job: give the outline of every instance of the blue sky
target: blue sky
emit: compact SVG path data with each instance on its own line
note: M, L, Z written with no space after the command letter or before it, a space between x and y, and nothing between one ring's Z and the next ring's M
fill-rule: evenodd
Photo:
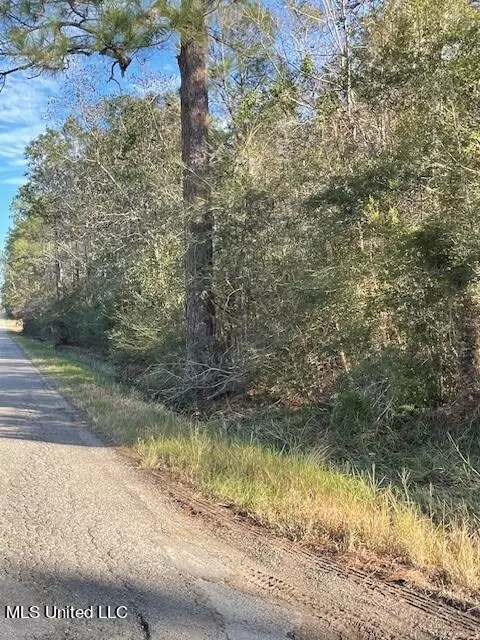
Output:
M25 168L24 157L24 150L29 141L40 133L46 124L42 114L55 90L55 81L45 77L41 77L29 80L25 77L15 77L11 76L8 80L3 90L0 94L0 241L2 245L9 223L9 205L23 179L23 175Z
M38 77L30 78L25 74L8 77L4 88L0 93L0 249L2 249L10 223L10 205L19 187L24 181L25 166L24 151L29 142L37 136L48 126L54 126L59 123L59 119L69 111L75 102L75 93L81 81L83 86L82 93L94 99L103 95L125 93L142 93L142 82L150 84L155 83L157 76L169 79L173 84L177 84L177 73L174 47L133 62L124 79L117 77L118 83L107 81L110 75L111 62L101 58L87 63L74 61L67 73L55 77L43 75Z

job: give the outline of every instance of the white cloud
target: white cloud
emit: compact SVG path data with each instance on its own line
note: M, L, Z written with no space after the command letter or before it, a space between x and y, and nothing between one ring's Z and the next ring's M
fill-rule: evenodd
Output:
M25 167L26 163L26 159L24 158L19 158L17 159L11 160L9 163L10 166L15 167Z
M45 129L46 123L45 113L49 100L55 92L57 83L54 79L44 76L29 78L26 74L10 75L0 95L0 170L4 173L10 172L12 175L2 180L2 184L22 184L25 180L17 174L25 165L24 154L26 146Z
M25 183L26 179L25 177L17 176L13 177L11 177L3 179L0 179L0 184L13 185L17 185L19 186Z

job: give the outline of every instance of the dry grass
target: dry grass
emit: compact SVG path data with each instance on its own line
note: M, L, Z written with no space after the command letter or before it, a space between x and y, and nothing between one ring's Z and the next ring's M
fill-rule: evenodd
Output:
M52 348L21 337L16 338L37 364L52 376L62 393L85 412L97 429L114 439L117 443L131 446L142 466L148 468L167 468L209 494L234 503L265 525L289 537L312 542L334 542L339 549L348 551L367 550L379 555L397 558L411 566L431 569L444 580L445 584L477 592L480 588L480 539L461 523L447 527L436 525L415 506L399 500L390 488L380 488L370 477L343 472L312 456L297 454L282 454L273 449L239 440L227 440L210 424L200 424L180 417L160 405L146 402L135 392L121 387L104 376L94 365L75 361L67 356L59 358Z
M1 320L2 323L11 333L18 334L22 331L23 327L23 323L22 322L18 320L8 319L4 317Z
M349 475L311 460L301 455L283 455L267 448L240 442L229 442L191 430L191 434L179 436L157 436L136 445L138 457L144 467L167 467L182 475L186 479L210 493L233 502L250 513L260 522L292 538L310 542L333 541L340 549L349 551L368 550L384 556L392 556L416 567L440 569L446 582L475 590L480 589L480 544L466 528L460 527L450 530L435 525L414 506L399 502L392 491L377 486L364 477Z

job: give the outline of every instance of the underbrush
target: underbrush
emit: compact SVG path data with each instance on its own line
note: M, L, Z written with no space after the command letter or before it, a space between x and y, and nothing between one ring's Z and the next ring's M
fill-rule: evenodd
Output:
M62 394L84 411L96 429L119 444L131 447L141 465L147 468L168 468L178 476L209 494L231 503L261 523L288 537L306 542L334 544L341 551L367 551L399 560L411 566L425 569L445 586L476 592L480 589L480 541L467 520L453 519L440 523L422 512L409 495L402 496L392 483L384 481L373 473L359 472L331 462L341 454L341 447L331 438L327 408L310 409L310 415L273 413L234 420L218 415L202 422L176 414L155 403L145 401L139 393L114 381L99 363L65 353L58 355L53 347L20 336L15 338L39 366L54 380ZM317 423L326 427L323 433ZM311 443L306 452L305 442Z
M405 408L395 413L375 428L369 424L355 430L355 422L358 418L353 410L348 415L353 428L350 433L338 428L337 420L340 413L345 417L345 410L338 412L336 402L345 402L344 396L328 405L305 406L296 408L276 407L242 409L238 407L215 411L209 417L209 422L215 422L219 431L230 439L248 439L265 446L271 446L283 453L312 453L343 471L371 476L379 486L391 488L399 500L413 503L438 525L467 525L473 533L480 529L480 443L478 423L475 419L460 428L443 424L438 427L438 415Z

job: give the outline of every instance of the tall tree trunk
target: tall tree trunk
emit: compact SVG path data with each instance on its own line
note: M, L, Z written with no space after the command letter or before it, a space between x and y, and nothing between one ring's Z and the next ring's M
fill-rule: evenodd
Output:
M213 247L212 243L213 217L209 207L210 198L208 132L209 120L207 58L208 49L204 0L187 0L191 18L191 27L182 40L178 61L180 72L182 159L184 164L183 195L186 219L185 275L186 285L186 304L185 309L187 360L191 363L207 364L212 361L214 348L215 318L212 291L213 267Z
M58 237L58 233L57 222L55 219L53 228L54 236L54 269L55 287L56 297L59 298L61 297L63 286L63 272L62 263L60 259L60 255Z

